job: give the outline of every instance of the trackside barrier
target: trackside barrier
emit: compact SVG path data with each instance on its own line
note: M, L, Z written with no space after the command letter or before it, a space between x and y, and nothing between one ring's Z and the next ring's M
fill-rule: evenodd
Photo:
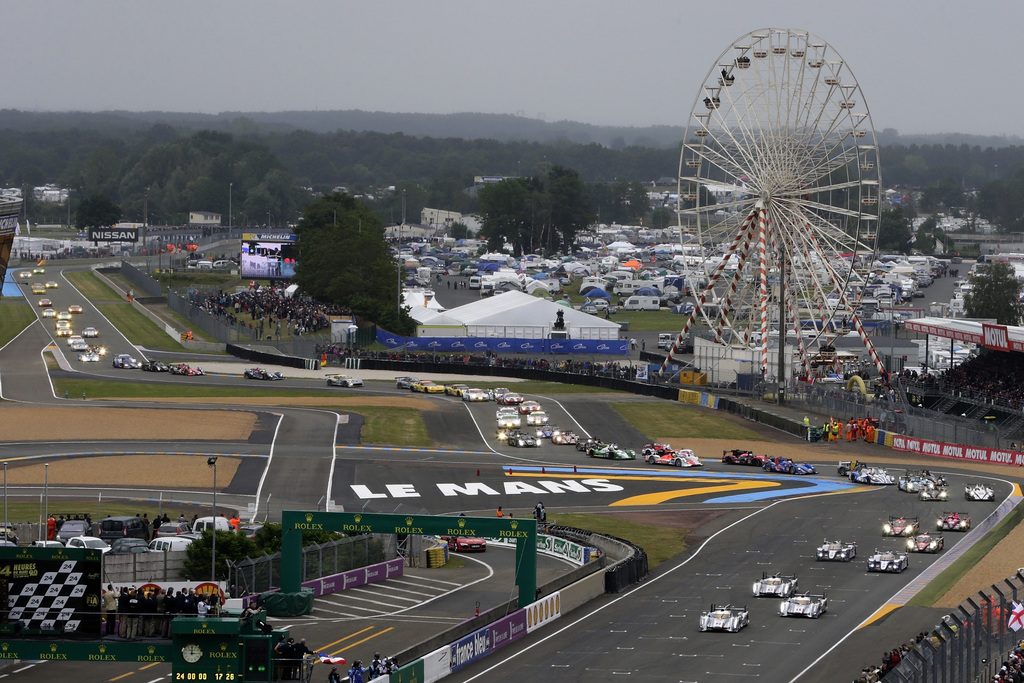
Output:
M316 360L316 368L309 365L310 359L264 352L233 344L227 343L226 348L227 352L237 357L259 364L270 364L303 369L319 369L320 361Z
M510 633L512 623L519 623L514 615L519 612L524 613L527 633L609 591L608 571L615 575L613 585L617 586L629 575L640 575L639 567L642 563L643 573L634 582L646 577L647 557L643 550L622 540L585 530L553 525L548 528L551 535L566 539L580 545L598 548L601 557L540 587L538 599L524 610L518 610L518 599L512 599L451 628L396 655L399 662L411 662L400 670L399 674L392 674L391 681L413 681L412 674L420 675L415 681L434 681L453 672L451 663L469 655L467 644L472 644L472 650L485 647L487 655L493 651L494 635L488 629L498 623L499 633ZM437 677L425 677L424 664L430 662ZM461 643L462 652L453 658L455 646ZM625 563L633 568L625 573L618 568ZM502 636L498 638L499 646L507 644L508 639ZM638 561L637 555L642 556L642 562Z
M344 365L345 369L358 370L362 368L362 359L356 358L346 357Z

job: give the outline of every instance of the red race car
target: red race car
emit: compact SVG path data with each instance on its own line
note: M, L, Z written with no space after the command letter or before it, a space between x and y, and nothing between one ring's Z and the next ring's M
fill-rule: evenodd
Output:
M755 455L750 449L734 449L723 451L722 459L722 463L728 464L750 466L763 467L767 460L767 456L761 455Z

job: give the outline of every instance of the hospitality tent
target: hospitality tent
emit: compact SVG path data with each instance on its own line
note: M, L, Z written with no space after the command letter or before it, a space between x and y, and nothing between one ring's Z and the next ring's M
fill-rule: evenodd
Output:
M617 323L570 308L543 298L535 297L522 292L513 291L485 298L440 313L428 312L424 309L412 309L409 314L418 322L418 336L498 337L524 339L539 339L548 338L559 311L563 313L565 325L572 339L585 339L618 340L621 330ZM456 325L462 328L461 334L454 334Z

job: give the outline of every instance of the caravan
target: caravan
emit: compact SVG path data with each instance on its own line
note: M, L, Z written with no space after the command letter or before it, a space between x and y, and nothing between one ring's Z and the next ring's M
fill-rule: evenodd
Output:
M639 296L635 295L627 298L622 305L622 310L637 310L656 311L660 310L660 299L656 296Z

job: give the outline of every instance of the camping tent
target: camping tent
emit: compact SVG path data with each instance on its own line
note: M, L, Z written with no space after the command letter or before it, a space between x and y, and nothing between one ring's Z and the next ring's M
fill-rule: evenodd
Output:
M586 298L591 299L595 298L610 299L612 298L610 294L602 288L598 287L593 287L585 292L583 295Z

